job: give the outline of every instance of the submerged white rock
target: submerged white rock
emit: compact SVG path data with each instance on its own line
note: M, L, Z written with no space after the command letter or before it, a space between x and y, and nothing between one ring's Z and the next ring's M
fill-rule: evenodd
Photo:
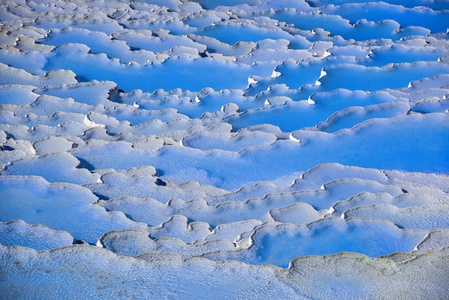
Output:
M0 298L190 298L401 299L448 299L449 211L449 59L449 5L448 1L284 0L213 0L83 1L8 0L0 3L0 241Z

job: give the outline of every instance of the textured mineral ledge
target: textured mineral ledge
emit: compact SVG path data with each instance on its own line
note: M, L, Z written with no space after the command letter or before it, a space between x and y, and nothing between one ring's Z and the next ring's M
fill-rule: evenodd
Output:
M174 298L187 299L445 299L449 298L449 18L449 1L432 0L386 1L343 0L205 0L85 1L7 0L0 2L0 299Z

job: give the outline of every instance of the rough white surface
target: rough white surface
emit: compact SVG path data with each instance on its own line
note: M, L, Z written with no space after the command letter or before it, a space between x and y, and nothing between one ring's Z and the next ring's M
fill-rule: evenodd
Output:
M448 297L449 128L449 5L448 1L282 0L209 0L87 1L8 0L0 3L0 290L0 298L178 298L393 299L444 299Z

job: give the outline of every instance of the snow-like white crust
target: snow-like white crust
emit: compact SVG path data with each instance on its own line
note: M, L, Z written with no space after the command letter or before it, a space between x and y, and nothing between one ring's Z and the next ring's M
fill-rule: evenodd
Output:
M449 2L435 0L385 1L344 0L148 0L144 1L74 0L4 0L0 4L0 298L89 298L340 299L448 299L447 283L449 264L449 37Z

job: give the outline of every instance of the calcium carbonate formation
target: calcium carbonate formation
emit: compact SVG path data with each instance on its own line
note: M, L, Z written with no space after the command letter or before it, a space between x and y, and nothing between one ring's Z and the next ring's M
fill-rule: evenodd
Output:
M372 1L312 0L134 0L3 0L0 5L0 299L199 299L449 299L449 2L445 0Z

